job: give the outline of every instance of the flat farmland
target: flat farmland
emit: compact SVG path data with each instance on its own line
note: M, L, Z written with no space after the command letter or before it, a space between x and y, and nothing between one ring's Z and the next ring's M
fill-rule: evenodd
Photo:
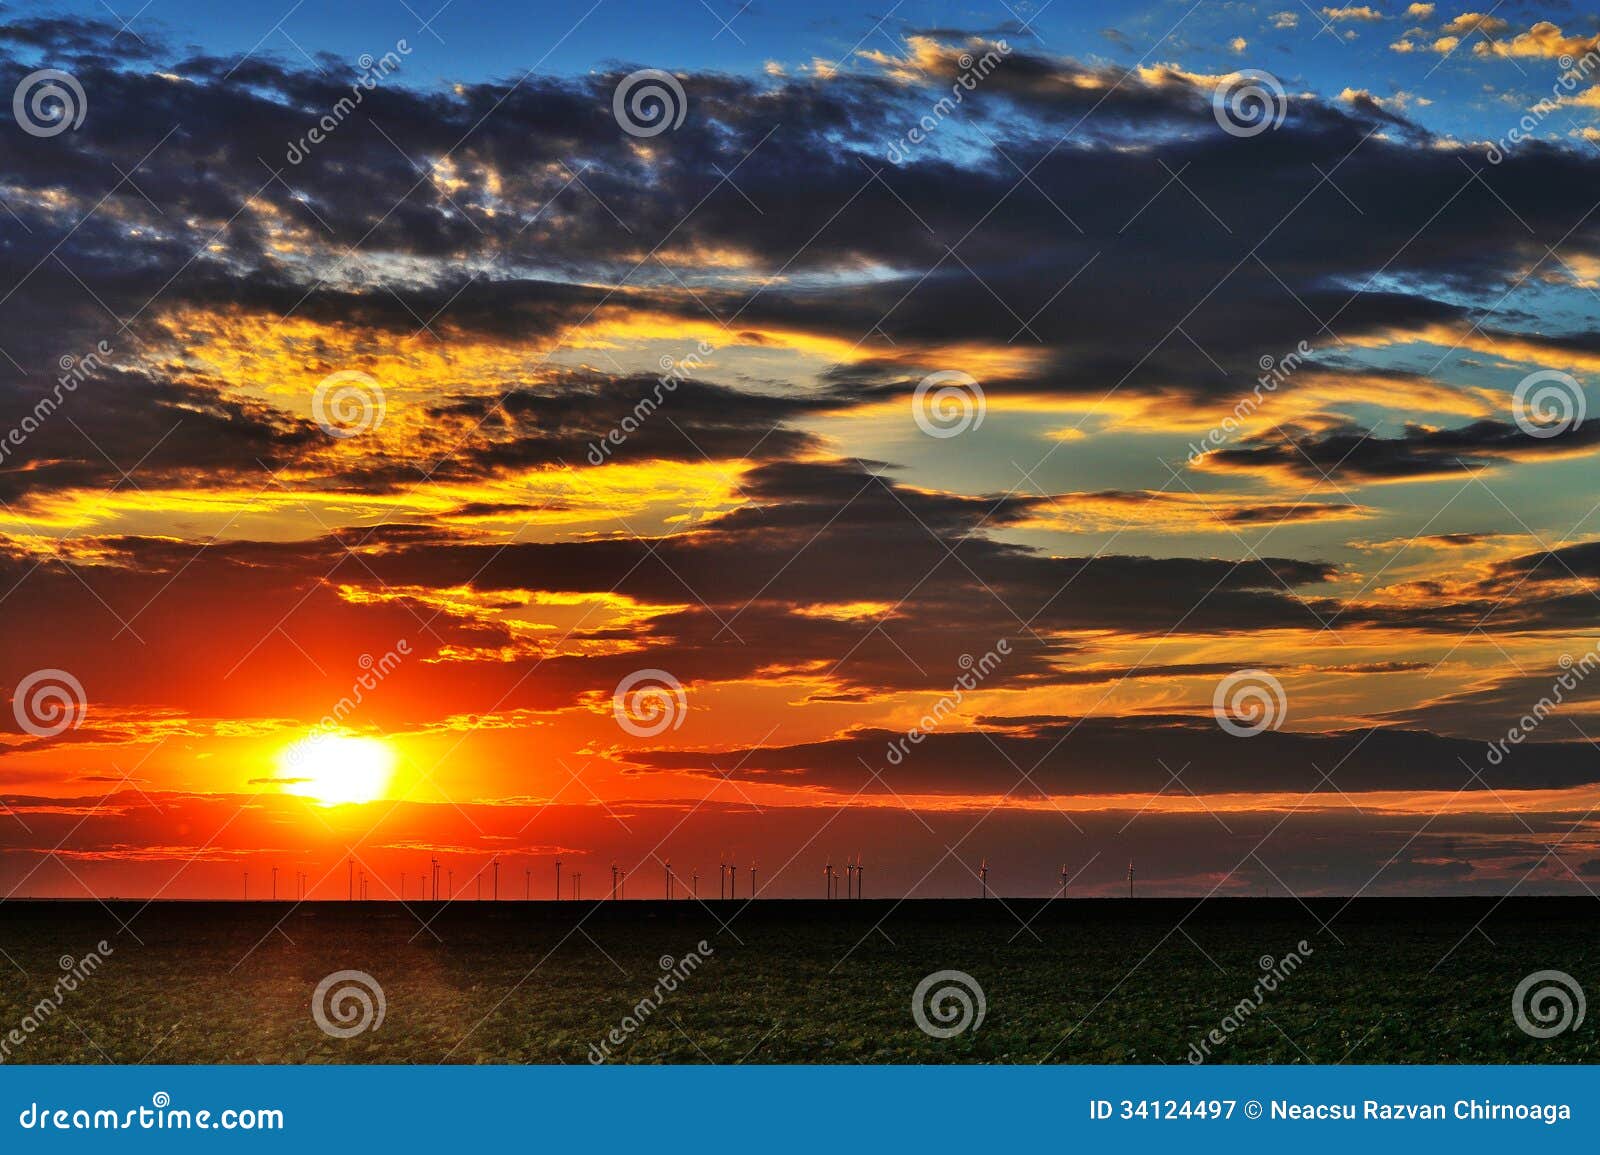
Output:
M0 906L0 1037L7 1063L908 1063L1187 1063L1595 1062L1595 1023L1576 1019L1576 994L1566 988L1568 1029L1541 1039L1518 1027L1512 995L1535 972L1560 971L1581 988L1600 990L1600 906L1586 898L1275 900L712 901L361 903L7 901ZM1558 1019L1563 1008L1541 979L1523 1003Z

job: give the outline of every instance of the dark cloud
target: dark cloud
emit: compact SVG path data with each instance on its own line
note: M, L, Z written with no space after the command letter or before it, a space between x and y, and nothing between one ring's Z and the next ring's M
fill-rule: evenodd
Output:
M86 559L11 557L1 575L19 624L0 638L0 680L13 684L49 654L53 665L78 673L95 701L174 708L205 716L320 717L345 693L360 655L380 655L406 637L418 657L393 675L396 693L375 696L373 709L386 718L436 718L487 708L554 708L603 692L656 653L686 683L754 677L770 669L809 670L850 696L947 685L967 663L1007 640L1013 653L991 676L995 686L1048 681L1058 661L1074 653L1073 631L1234 633L1275 625L1315 629L1321 619L1294 589L1329 581L1331 567L1281 558L1170 559L1118 556L1062 558L999 542L980 529L994 501L906 489L857 463L767 463L744 475L749 504L685 532L647 539L628 533L593 540L479 544L429 525L383 525L304 542L190 542L140 538L85 539ZM632 647L583 656L516 644L509 627L468 608L432 608L417 599L428 590L465 590L478 600L504 594L619 595L662 610L628 629ZM511 660L430 663L446 649L500 654L507 646L522 651ZM574 647L617 637L602 621L573 631ZM71 619L80 627L63 637L52 623ZM868 606L835 618L828 605Z
M163 379L144 372L116 369L114 352L94 370L62 373L54 382L32 381L10 393L0 390L0 429L15 434L15 442L0 441L0 501L12 506L31 495L78 489L102 490L244 484L258 490L284 465L328 444L326 436L308 422L293 420L261 403L225 396L214 388Z
M87 61L81 76L94 110L83 131L50 140L8 138L6 159L22 187L57 190L80 206L78 212L23 200L10 206L35 229L0 253L0 273L31 290L0 305L13 324L49 315L56 334L105 324L106 311L47 253L77 223L58 255L114 315L157 325L163 311L193 302L398 328L522 335L559 333L593 309L651 307L669 315L808 329L921 363L949 343L1017 338L1040 347L1047 369L1018 387L1098 396L1112 382L1132 392L1207 398L1235 394L1263 354L1435 323L1466 325L1478 317L1437 290L1445 284L1466 300L1512 278L1541 238L1574 255L1594 253L1600 230L1582 197L1600 162L1579 152L1530 145L1475 181L1462 165L1483 167L1468 149L1421 147L1372 109L1342 109L1297 96L1279 130L1242 141L1216 128L1208 88L1170 69L1134 75L1013 50L966 102L963 120L897 165L885 163L885 148L925 113L927 88L868 73L770 83L707 73L686 78L695 114L642 157L610 115L616 72L429 91L407 87L403 65L297 165L285 150L351 91L348 78L253 58L247 63L200 56L170 63L179 80ZM802 284L708 285L691 254L734 251L792 276L873 265L892 274L844 293ZM953 47L921 65L932 87L960 68ZM1502 219L1510 202L1533 232L1485 227ZM434 263L399 275L386 261L402 256ZM1545 339L1553 357L1587 336ZM131 185L119 176L155 149ZM457 269L464 258L483 266L475 280ZM131 222L143 228L135 251L125 243ZM107 207L77 222L110 189ZM1059 133L1082 119L1068 148ZM1093 258L1093 273L1066 283Z
M848 404L840 398L761 394L667 374L657 377L609 377L590 373L571 375L546 387L514 389L499 397L462 397L429 412L445 445L463 444L447 461L447 475L469 476L556 465L581 467L619 461L781 460L818 449L816 440L792 427L793 420Z
M1587 742L1600 706L1600 677L1594 677L1600 665L1600 650L1573 650L1554 660L1548 669L1492 678L1488 683L1405 708L1386 712L1385 719L1486 740L1503 739L1513 727L1545 741Z
M1354 484L1370 481L1398 481L1449 476L1464 476L1513 461L1590 454L1600 443L1600 425L1581 425L1553 436L1536 436L1510 423L1484 420L1456 429L1435 429L1409 424L1399 437L1378 436L1353 424L1309 434L1284 429L1242 442L1238 447L1215 450L1201 459L1201 468L1223 471L1264 471L1285 474L1311 484L1330 479Z
M1151 717L1139 718L980 718L978 731L930 732L893 760L887 751L905 742L905 732L874 729L823 742L755 749L657 750L630 753L628 760L645 767L731 775L746 781L822 787L836 793L963 794L1031 796L1047 795L1280 793L1287 796L1415 790L1552 789L1590 784L1600 779L1588 741L1538 742L1515 746L1500 765L1489 764L1484 743L1400 728L1304 734L1279 729L1241 738L1224 731L1212 717Z
M1496 578L1535 582L1565 581L1570 579L1600 577L1600 540L1559 546L1545 551L1520 555L1494 564L1491 569Z

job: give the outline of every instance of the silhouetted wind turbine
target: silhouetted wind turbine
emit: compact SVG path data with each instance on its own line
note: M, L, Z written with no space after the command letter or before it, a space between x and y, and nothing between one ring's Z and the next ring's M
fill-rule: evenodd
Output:
M757 860L753 857L749 868L750 882L750 896L752 900L757 896Z
M985 900L987 897L987 875L989 869L987 865L986 858L980 864L981 895Z
M698 892L698 872L697 867L691 868L692 886L692 894L697 900Z
M666 860L664 864L665 878L665 893L666 899L670 901L672 897L672 873L670 860Z
M856 867L856 896L858 900L863 897L864 866L862 853L858 852Z
M834 898L835 888L834 884L835 874L830 858L825 863L824 869L825 873L825 897L830 900Z
M736 899L737 895L736 876L737 868L736 863L730 863L729 867L730 877L729 899Z
M554 861L555 871L555 900L559 901L560 897L560 886L561 860L557 857Z
M243 873L243 896L246 901L248 901L248 870Z
M1129 897L1131 899L1134 893L1134 886L1135 870L1133 861L1131 859L1128 866L1127 874Z

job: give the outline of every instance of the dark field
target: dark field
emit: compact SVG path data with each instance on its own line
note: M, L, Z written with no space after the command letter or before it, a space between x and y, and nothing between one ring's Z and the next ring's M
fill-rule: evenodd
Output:
M531 903L369 904L7 902L0 905L0 1038L19 1025L63 973L58 959L80 959L104 938L114 952L4 1057L10 1063L339 1063L343 1062L580 1063L657 985L662 955L682 960L703 938L713 952L611 1052L622 1062L1179 1062L1255 988L1265 955L1279 962L1304 939L1311 952L1213 1051L1211 1062L1591 1062L1597 1057L1593 1020L1546 1040L1528 1037L1512 1020L1512 990L1531 972L1555 968L1596 990L1600 911L1593 899L1520 899L1340 900L1194 900L714 902ZM982 1025L946 1040L925 1035L911 1016L912 992L925 975L947 968L969 973L988 1002ZM326 975L346 968L371 974L388 1003L382 1025L350 1038L329 1037L312 1021L312 992Z

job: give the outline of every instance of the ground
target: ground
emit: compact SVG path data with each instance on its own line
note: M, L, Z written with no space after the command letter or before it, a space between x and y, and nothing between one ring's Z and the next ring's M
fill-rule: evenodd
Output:
M1419 900L1074 900L457 903L183 903L7 901L0 906L0 1042L6 1063L583 1063L599 1055L621 1062L969 1062L1184 1063L1199 1054L1208 1062L1595 1062L1600 1055L1589 1020L1546 1040L1529 1036L1512 1017L1512 991L1530 973L1555 969L1593 987L1599 922L1593 898ZM326 1034L312 1016L313 991L328 974L363 971L383 990L383 1022L347 1039ZM913 991L928 974L961 970L983 992L984 1018L947 1039L925 1033L912 1013ZM103 940L111 951L47 1014L37 1004ZM665 964L683 974L692 951L703 960L671 990L656 989ZM1258 979L1277 971L1276 990L1257 992Z

